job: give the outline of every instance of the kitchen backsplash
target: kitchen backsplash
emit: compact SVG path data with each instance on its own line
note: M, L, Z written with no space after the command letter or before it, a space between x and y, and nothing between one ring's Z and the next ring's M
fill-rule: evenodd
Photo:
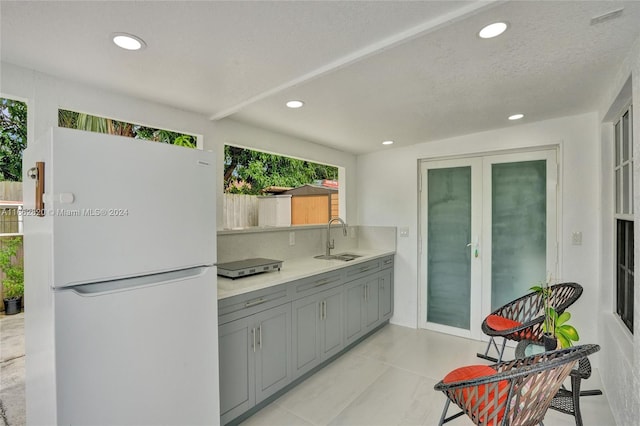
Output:
M282 260L319 255L325 253L326 247L326 226L312 227L272 228L259 228L236 231L219 231L217 237L217 249L218 263L260 257ZM336 223L331 226L331 237L335 242L335 247L331 253L340 253L346 251L360 249L376 249L392 251L396 249L396 227L358 226L349 226L347 236L343 235L342 227ZM292 238L295 245L289 244Z

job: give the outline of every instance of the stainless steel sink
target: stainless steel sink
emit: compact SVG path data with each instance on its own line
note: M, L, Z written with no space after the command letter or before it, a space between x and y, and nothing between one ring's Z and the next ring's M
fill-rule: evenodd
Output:
M317 259L328 260L333 260L350 261L363 256L350 253L339 253L341 254L325 255L321 255L315 256L313 257Z

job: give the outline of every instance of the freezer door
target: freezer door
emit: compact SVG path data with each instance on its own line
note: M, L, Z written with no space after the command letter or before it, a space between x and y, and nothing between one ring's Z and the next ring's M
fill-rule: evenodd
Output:
M55 309L57 403L58 425L213 425L219 421L216 272L213 267L172 273L157 277L160 282L142 279L126 280L122 282L91 285L87 288L67 288L54 292Z
M214 264L216 258L215 181L215 158L213 153L160 143L61 128L54 128L49 140L39 141L51 145L51 160L45 166L45 206L47 215L52 216L53 226L53 286L58 288L73 285ZM30 217L31 222L44 219Z

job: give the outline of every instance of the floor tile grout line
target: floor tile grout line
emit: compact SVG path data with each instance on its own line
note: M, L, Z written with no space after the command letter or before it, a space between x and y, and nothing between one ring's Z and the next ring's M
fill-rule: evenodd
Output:
M382 364L410 373L418 375L418 376L434 380L441 380L441 378L434 377L403 367L388 361L384 361L371 356L363 355L358 353L358 356L379 362Z
M389 369L389 365L382 361L367 357L362 355L363 354L354 353L353 356L367 359L375 361L387 367L387 368L380 373L374 380L362 389L359 393L348 400L348 402L342 410L338 414L331 418L327 424L328 425L337 418L353 403L363 394L377 382Z
M23 353L22 355L14 356L14 357L1 360L0 359L0 364L9 363L7 362L13 361L17 359L24 358L25 356Z
M368 389L377 382L381 376L387 372L389 365L379 360L367 357L357 353L347 354L348 355L355 358L357 357L364 358L370 360L375 361L388 368L383 370L373 381L366 386L359 392L352 397L347 400L346 399L347 403L335 416L331 417L327 423L318 423L308 420L303 416L290 409L286 408L279 403L278 404L280 407L291 413L316 426L326 426L330 424L334 420L355 401Z
M315 426L325 426L322 424L317 423L294 411L285 407L279 403L280 402L275 401L276 406L290 414L298 418L299 418L309 424Z
M0 399L0 418L2 418L4 425L5 426L10 426L8 420L6 413L6 412L2 399Z

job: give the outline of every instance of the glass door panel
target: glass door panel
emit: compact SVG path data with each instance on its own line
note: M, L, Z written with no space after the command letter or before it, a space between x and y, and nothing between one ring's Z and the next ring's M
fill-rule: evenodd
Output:
M546 159L533 161L491 164L491 201L492 213L491 244L491 311L525 294L531 286L544 280L547 273L546 262L547 232Z
M550 276L557 279L557 174L556 149L421 162L420 184L420 270L419 323L421 327L457 335L479 339L483 337L481 326L483 319L496 308L528 292L530 287Z
M427 241L427 321L430 322L468 330L470 326L470 304L471 276L470 251L467 246L471 239L471 166L428 170L427 209L428 222Z

